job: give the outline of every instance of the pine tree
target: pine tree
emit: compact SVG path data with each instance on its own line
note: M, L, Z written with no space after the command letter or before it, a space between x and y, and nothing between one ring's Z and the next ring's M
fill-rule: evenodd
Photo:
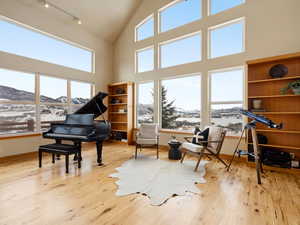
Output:
M162 128L170 129L172 128L176 128L176 124L173 122L177 121L175 120L181 116L177 115L176 114L176 108L177 107L173 106L175 100L168 102L166 95L167 95L167 90L163 85L162 88L161 98L162 102Z

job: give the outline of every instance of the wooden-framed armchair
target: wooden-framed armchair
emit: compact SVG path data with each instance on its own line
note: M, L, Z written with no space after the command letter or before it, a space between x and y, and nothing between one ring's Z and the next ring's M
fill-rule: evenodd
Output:
M145 123L140 125L139 132L136 133L136 144L135 155L135 159L137 159L137 152L139 147L141 151L143 146L155 146L156 148L156 152L157 160L159 157L159 139L158 124L154 124L154 123L149 124Z
M219 160L221 162L227 167L228 166L219 156L224 140L226 135L226 131L222 128L214 126L209 126L209 131L208 140L206 141L202 141L201 138L196 137L197 143L191 143L192 138L195 138L195 136L189 137L185 137L186 143L185 141L182 145L181 151L183 154L181 161L181 163L183 162L186 155L187 154L189 154L197 157L198 159L196 166L194 170L196 172L198 168L201 160L203 156L208 156L208 157L212 156Z

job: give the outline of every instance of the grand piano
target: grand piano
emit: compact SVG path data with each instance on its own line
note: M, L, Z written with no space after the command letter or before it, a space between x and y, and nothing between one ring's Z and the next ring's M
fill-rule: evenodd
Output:
M104 119L102 120L94 120L101 115L103 117L103 113L108 109L103 103L103 99L108 95L105 93L100 92L95 96L88 102L82 107L72 114L68 114L64 122L51 123L49 130L43 133L43 137L50 139L55 139L57 144L61 144L63 140L73 141L74 145L81 147L81 142L95 142L97 151L97 161L98 165L102 165L102 149L103 141L109 137L111 130L111 126L109 122Z

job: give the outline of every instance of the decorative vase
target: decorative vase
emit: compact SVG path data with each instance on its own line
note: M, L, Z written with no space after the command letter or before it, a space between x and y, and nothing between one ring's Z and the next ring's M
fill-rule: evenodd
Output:
M300 87L296 87L298 88L292 88L293 93L296 95L300 95Z
M286 75L287 73L288 75L288 69L285 65L281 64L276 64L278 65L274 65L269 71L269 75L273 78L280 78Z
M263 101L259 99L255 99L254 101L253 99L253 109L261 109L262 102Z

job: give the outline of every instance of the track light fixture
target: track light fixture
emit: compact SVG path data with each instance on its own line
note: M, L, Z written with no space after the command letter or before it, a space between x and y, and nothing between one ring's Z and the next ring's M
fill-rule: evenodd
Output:
M52 3L48 2L50 1L42 0L37 0L41 3L42 3L45 8L50 8L50 7L55 9L71 17L72 17L72 18L77 24L81 25L82 23L82 21L77 17L63 9L57 6Z

